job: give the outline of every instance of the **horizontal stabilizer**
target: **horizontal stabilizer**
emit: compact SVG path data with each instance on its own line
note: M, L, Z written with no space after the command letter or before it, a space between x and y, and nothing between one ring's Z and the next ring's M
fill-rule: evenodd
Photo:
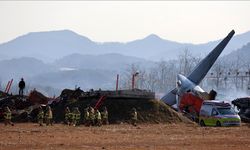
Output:
M176 104L176 98L177 88L174 89L163 97L160 99L165 102L163 103L165 103L171 106L175 104Z

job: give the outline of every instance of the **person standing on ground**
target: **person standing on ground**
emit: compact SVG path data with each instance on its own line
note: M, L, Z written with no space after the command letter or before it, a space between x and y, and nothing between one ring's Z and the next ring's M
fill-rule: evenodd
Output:
M4 117L4 124L7 125L9 124L13 126L15 125L11 122L12 115L10 110L8 106L6 108L5 106Z
M73 114L74 116L73 126L79 125L80 123L81 114L77 106L74 110Z
M95 112L93 107L89 107L89 125L94 126L95 124Z
M131 114L131 121L132 125L137 126L137 123L136 125L137 121L137 113L136 108L133 108Z
M38 124L41 126L43 126L44 112L41 106L39 107L39 111L37 116Z
M47 106L45 114L45 119L47 127L49 124L52 125L52 122L53 114L50 106Z
M72 116L72 112L71 114L69 107L66 107L65 110L65 123L69 126L71 124L72 120L71 121Z
M84 109L84 122L85 126L89 126L89 109L88 111L89 108L88 107Z
M97 126L101 126L102 125L101 120L102 122L101 114L97 108L95 111L96 124Z
M102 124L107 125L109 124L108 117L108 112L106 107L105 106L101 114L102 120Z
M22 96L23 96L24 91L25 87L25 83L23 78L21 78L21 81L19 83L19 95Z

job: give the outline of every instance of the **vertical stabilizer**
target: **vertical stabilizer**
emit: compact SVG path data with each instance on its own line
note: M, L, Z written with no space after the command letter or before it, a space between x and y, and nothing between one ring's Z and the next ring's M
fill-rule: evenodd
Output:
M192 81L194 83L198 85L203 79L206 75L207 73L215 62L223 50L231 39L235 33L235 32L233 29L216 47L204 58L190 74L188 77L188 79Z

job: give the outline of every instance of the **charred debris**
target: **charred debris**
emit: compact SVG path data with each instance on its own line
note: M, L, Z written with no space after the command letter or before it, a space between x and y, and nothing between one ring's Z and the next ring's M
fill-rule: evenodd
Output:
M39 107L43 106L44 110L46 105L50 105L52 109L53 113L53 120L55 123L59 123L63 122L64 118L64 109L67 107L71 108L78 107L82 115L85 108L91 106L97 109L102 110L104 106L108 108L109 114L109 121L112 123L121 123L129 121L129 116L131 109L135 107L138 112L138 122L145 123L177 123L179 122L192 123L191 121L174 110L161 101L155 99L155 93L149 91L137 89L129 90L106 91L100 90L102 89L96 90L83 91L79 88L74 90L68 89L64 89L61 93L59 97L50 98L43 95L43 94L36 90L31 91L28 96L11 95L4 92L0 92L0 120L3 121L3 110L6 105L11 109L13 117L13 121L18 122L35 122Z

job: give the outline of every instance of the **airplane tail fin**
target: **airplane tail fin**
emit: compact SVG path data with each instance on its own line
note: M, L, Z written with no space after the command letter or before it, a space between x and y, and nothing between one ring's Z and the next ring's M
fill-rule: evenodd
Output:
M235 33L235 32L233 29L214 49L200 62L187 78L195 84L198 85L205 76L217 59L223 50L231 39ZM161 98L165 103L169 105L173 105L176 104L176 94L177 88L174 89Z
M203 59L191 73L188 77L188 79L192 81L194 83L198 85L201 81L206 75L207 73L215 62L223 50L231 39L235 33L235 32L233 29L215 48Z

